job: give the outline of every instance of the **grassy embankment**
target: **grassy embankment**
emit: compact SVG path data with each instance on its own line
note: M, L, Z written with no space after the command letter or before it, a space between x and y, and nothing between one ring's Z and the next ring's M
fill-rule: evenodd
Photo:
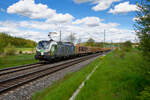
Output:
M140 52L136 50L132 50L131 52L125 52L123 55L122 53L117 51L112 53L105 57L101 64L100 64L98 69L93 75L90 80L88 80L86 85L82 89L76 98L76 100L136 100L139 93L143 88L143 86L147 84L146 77L144 76L145 66L147 66L150 64L144 60L140 54Z
M87 67L86 67L80 71L68 75L62 80L52 85L51 87L47 88L40 92L38 92L33 96L33 100L63 100L68 100L69 98L78 87L92 69L92 68L98 64L99 66L95 73L92 76L86 83L84 87L81 90L76 98L76 100L136 100L138 95L141 90L143 90L143 86L148 84L148 82L146 79L145 73L146 67L144 66L149 66L149 62L147 62L143 59L138 50L131 50L133 51L123 53L120 51L114 51L109 54L106 56L104 58L101 62L99 58L96 60ZM145 100L149 100L147 99L142 99Z
M65 78L61 80L57 82L56 82L51 86L50 87L45 89L42 91L37 92L33 97L33 100L68 100L68 99L78 87L86 77L91 71L93 68L94 67L99 63L99 59L98 59L94 61L83 69L80 70L80 71L68 74L64 77Z
M0 33L0 69L3 68L11 67L21 65L28 64L36 62L38 62L34 60L34 54L32 53L35 53L36 42L34 41L22 38L16 37L11 36L5 33Z
M20 65L29 64L37 62L38 61L34 59L34 54L20 54L18 55L9 55L1 57L0 58L0 69L4 68L17 66Z

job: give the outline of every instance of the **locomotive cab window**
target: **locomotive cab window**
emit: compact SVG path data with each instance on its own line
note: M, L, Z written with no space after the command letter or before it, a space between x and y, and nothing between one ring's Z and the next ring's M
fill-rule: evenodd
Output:
M49 47L50 42L48 41L40 41L37 46L38 49L48 49Z

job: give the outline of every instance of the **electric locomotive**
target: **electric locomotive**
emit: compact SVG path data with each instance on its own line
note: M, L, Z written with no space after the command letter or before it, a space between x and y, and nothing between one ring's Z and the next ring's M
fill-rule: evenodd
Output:
M52 40L46 41L47 40L39 41L37 45L35 59L42 61L42 60L45 61L52 61L56 59L66 58L67 57L71 57L75 55L75 47L73 43L65 42L56 42L51 39Z

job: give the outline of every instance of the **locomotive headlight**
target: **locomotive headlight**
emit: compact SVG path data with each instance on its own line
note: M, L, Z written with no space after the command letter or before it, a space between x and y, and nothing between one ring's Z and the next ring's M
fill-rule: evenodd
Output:
M48 55L49 54L49 50L45 49L47 50L40 51L40 55Z
M39 55L44 55L45 50L41 49L37 49L37 51L41 54Z
M41 55L44 55L44 50L40 49L42 50L39 50Z
M41 55L44 55L44 52L41 52Z
M39 56L40 55L44 56L42 55L48 55L49 53L49 49L38 49L37 47L37 52L39 52Z

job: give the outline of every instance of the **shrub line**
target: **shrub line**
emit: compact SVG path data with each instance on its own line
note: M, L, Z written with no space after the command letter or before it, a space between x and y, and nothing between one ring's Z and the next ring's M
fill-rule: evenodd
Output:
M82 82L78 88L73 94L70 98L69 100L74 100L76 96L77 96L81 89L82 88L84 88L82 87L86 84L85 83L92 75L96 70L97 69L99 64L95 67L94 67L92 71L90 72L92 73L89 73L85 80Z

